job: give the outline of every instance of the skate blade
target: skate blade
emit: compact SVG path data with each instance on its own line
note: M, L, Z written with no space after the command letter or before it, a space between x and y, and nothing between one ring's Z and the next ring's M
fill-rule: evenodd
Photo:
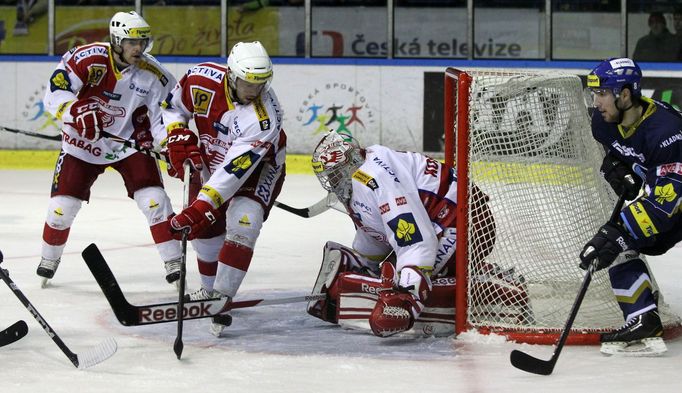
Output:
M603 354L607 356L632 357L655 357L660 356L667 351L667 347L663 339L659 337L654 337L641 340L642 341L629 343L624 342L602 343L600 351Z
M46 278L41 278L41 288L48 288L46 287L50 286L50 279Z

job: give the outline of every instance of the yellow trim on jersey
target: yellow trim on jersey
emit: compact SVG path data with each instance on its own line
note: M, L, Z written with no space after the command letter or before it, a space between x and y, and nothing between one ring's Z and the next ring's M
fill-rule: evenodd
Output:
M263 103L260 95L259 95L256 100L253 101L254 108L259 122L259 124L263 124L263 121L268 120L269 120L269 117L266 109L264 104Z
M55 116L58 120L62 120L63 115L68 107L70 107L71 104L75 102L75 100L71 100L73 101L68 101L60 105L57 110L55 114Z
M220 194L213 188L207 185L203 185L200 191L200 194L202 194L209 198L213 203L215 208L219 208L224 202L224 200Z
M140 60L137 65L140 69L148 71L154 74L161 83L165 86L167 83L167 79L162 71L153 64L144 60ZM163 83L165 79L166 83Z
M113 49L111 45L109 45L108 48L108 54L110 63L110 67L113 71L117 81L122 79L122 75L118 69L115 62L113 58Z
M642 96L641 100L648 105L643 114L635 123L630 126L626 128L618 124L618 130L623 138L626 139L630 137L634 134L641 123L655 112L657 107L653 100L649 98Z
M223 79L225 94L226 101L228 108L228 110L234 110L235 108L234 104L231 99L229 92L228 74L227 76L228 71L224 73L224 75Z
M167 132L169 133L173 130L179 128L187 128L187 124L183 122L174 122L172 123L171 123L167 126L166 127Z
M645 237L650 237L659 233L657 229L654 225L646 211L643 206L641 202L635 202L629 206L630 211L639 227Z

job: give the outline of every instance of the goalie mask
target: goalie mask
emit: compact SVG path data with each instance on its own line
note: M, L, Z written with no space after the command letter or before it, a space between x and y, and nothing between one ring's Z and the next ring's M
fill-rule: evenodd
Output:
M345 137L333 131L323 137L315 149L312 158L312 167L323 188L329 192L333 192L343 203L348 203L352 194L352 175L364 162L364 158L360 148L356 142L350 137L344 138Z
M263 46L258 40L253 42L239 42L233 46L228 57L227 65L229 70L228 79L230 88L233 98L236 98L241 104L246 105L255 99L262 92L268 89L273 76L273 69L271 60L267 52Z
M150 25L138 14L133 11L128 12L117 12L112 18L110 22L110 38L112 46L120 48L124 40L144 40L143 45L144 53L149 53L153 46L153 42Z

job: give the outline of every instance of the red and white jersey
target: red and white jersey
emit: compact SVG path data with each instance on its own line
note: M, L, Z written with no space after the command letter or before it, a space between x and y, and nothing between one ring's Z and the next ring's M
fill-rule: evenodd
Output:
M438 246L438 236L444 228L455 226L456 179L452 169L444 166L438 161L418 153L410 152L398 152L378 144L366 148L366 160L352 176L352 195L348 207L352 218L358 228L353 244L354 249L365 256L384 256L394 249L397 259L396 266L399 272L404 266L418 266L427 270L434 267Z
M168 131L181 127L187 128L190 117L194 119L198 132L202 157L210 172L210 178L203 181L203 186L198 198L211 202L216 208L234 196L252 174L256 176L268 176L267 172L254 174L254 169L264 162L269 163L271 168L276 171L281 169L285 162L286 136L282 128L283 110L273 90L263 91L259 97L246 106L232 101L228 91L228 71L226 66L208 62L191 67L186 74L176 85L164 106L163 119ZM269 202L269 195L259 195L265 204Z
M151 131L157 144L167 135L161 122L160 105L177 81L153 56L144 54L144 58L136 65L131 65L120 71L115 64L110 44L106 43L95 43L74 48L64 54L59 64L50 79L44 100L45 109L63 122L63 136L62 149L67 153L89 163L98 164L107 164L122 160L136 152L134 149L126 148L120 143L105 137L93 143L79 136L75 129L68 124L75 122L70 112L71 105L77 100L91 97L97 100L104 115L104 131L125 139L131 139L134 130L132 121L133 113L146 107L151 124Z

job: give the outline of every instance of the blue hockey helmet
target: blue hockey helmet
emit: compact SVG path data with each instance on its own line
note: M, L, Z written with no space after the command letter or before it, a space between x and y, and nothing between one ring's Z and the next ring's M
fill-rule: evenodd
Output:
M632 59L626 58L611 58L601 62L587 75L587 87L592 90L605 89L611 90L615 96L618 96L623 88L628 86L635 98L641 96L641 82L642 72L639 66Z

